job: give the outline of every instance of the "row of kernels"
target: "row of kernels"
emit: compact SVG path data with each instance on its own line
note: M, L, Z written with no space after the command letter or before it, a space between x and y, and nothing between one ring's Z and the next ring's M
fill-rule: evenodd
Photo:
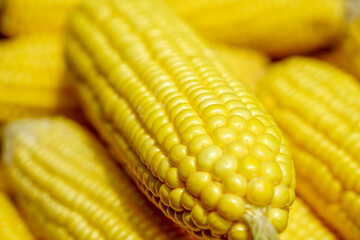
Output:
M342 197L340 204L342 209L346 210L345 211L348 215L357 225L358 226L360 226L360 197L355 193L351 191L345 191Z

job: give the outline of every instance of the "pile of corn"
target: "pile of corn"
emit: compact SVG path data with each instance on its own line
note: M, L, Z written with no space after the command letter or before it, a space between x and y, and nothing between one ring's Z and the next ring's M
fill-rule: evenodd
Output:
M360 240L360 15L359 2L352 0L280 0L276 1L246 0L0 0L0 228L0 240L193 240L197 239L232 240ZM84 122L83 113L89 123Z

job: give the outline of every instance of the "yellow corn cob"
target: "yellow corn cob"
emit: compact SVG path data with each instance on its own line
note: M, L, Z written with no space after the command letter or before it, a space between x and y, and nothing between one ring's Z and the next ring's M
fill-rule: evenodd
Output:
M47 114L53 114L62 112L67 113L74 112L77 106L68 80L65 75L65 65L63 59L63 50L61 40L59 36L41 35L34 35L0 41L0 122L26 116L37 116Z
M79 0L5 0L5 1L0 19L0 31L7 36L12 36L21 34L25 34L43 32L54 32L63 30L68 18L68 16L72 9Z
M154 239L192 239L191 237L162 215L157 209L153 209L132 184L125 174L111 161L105 151L91 135L78 125L71 121L61 118L45 119L27 119L15 121L4 127L4 148L3 157L14 191L15 197L28 219L36 235L42 239L48 240L69 239L86 240L91 239L95 240Z
M294 156L294 162L298 180L297 187L298 193L318 211L321 216L346 239L360 239L360 112L360 87L355 78L328 64L314 59L297 57L276 64L271 68L259 86L259 95L272 113L281 128L290 140Z
M341 32L344 17L345 7L344 0L331 0L327 1L319 0L273 0L269 1L257 0L166 0L175 10L179 14L196 29L209 38L225 42L244 45L262 50L274 57L279 57L291 54L311 52L316 49L332 42Z
M277 232L282 232L287 223L288 210L294 199L294 171L288 146L271 117L262 108L260 104L243 83L238 80L206 45L159 0L95 0L84 1L71 17L67 48L69 64L73 72L79 77L78 85L86 114L111 147L113 154L142 189L148 189L147 195L169 217L195 235L210 238L246 239L252 235L254 239L274 239L275 232L268 219L272 222Z
M346 36L344 38L331 52L320 55L320 58L333 64L356 76L358 78L360 78L360 18L350 25L347 32Z
M338 238L325 226L324 226L320 219L315 216L311 210L300 198L296 198L289 214L289 223L286 229L280 236L280 240L335 240Z
M261 52L254 49L242 47L238 47L222 44L214 43L211 45L219 55L219 56L231 69L242 81L254 91L256 87L258 81L264 76L266 68L270 61L270 60L266 55Z
M0 192L0 240L34 240L33 236L30 233L20 216L15 207L7 196L2 192Z

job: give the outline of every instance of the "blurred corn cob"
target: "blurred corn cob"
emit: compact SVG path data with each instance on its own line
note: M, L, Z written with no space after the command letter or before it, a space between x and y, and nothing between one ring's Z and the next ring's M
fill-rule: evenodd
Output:
M354 75L360 79L360 17L356 21L349 25L348 30L343 40L339 42L337 46L336 45L334 49L327 53L321 54L319 57L324 60L329 62L337 66Z
M68 16L72 9L79 0L5 0L0 19L0 29L3 34L7 36L11 36L23 34L46 32L55 32L63 30L66 24Z
M21 218L15 207L10 200L4 193L0 191L0 240L34 240L33 236L32 236L27 227Z
M167 0L165 1L189 23L198 30L205 36L215 40L257 48L269 54L274 57L281 57L291 54L308 53L331 43L340 35L342 30L345 12L345 0L331 0L327 1L319 0L278 0L272 1L254 0Z
M74 98L70 83L66 76L63 54L62 40L59 36L41 35L34 35L1 40L0 43L0 122L6 121L26 116L39 116L47 114L57 114L61 113L73 115L77 109L77 104Z
M336 240L337 238L322 222L303 201L302 199L296 198L289 214L289 222L287 227L285 231L279 236L281 240Z
M71 121L61 118L41 119L36 120L26 119L13 122L5 127L3 139L4 143L3 157L15 193L15 197L25 214L33 230L39 238L46 240L70 239L85 240L93 239L98 240L149 239L193 239L152 207L120 169L110 160L106 152L94 138L83 128Z
M297 178L297 191L324 219L346 239L360 240L360 92L360 86L355 78L328 64L314 59L306 58L293 58L279 63L270 68L259 86L259 95L291 142Z
M264 76L267 66L271 60L267 56L259 51L250 48L240 47L216 43L214 43L210 46L212 46L216 52L218 52L219 56L242 81L254 91L256 87L258 81Z
M295 197L294 191L295 183L293 166L287 144L271 118L262 108L257 99L248 91L247 87L228 71L227 66L218 60L218 55L207 46L160 1L142 0L84 1L71 17L67 49L69 65L77 76L84 109L93 124L111 146L113 154L142 189L147 189L147 196L170 218L195 235L210 238L246 239L253 234L253 239L276 238L276 233L269 222L273 223L276 230L281 233L287 225L288 211Z
M9 184L8 177L5 171L4 167L2 163L1 158L0 159L0 192L9 192L10 190Z

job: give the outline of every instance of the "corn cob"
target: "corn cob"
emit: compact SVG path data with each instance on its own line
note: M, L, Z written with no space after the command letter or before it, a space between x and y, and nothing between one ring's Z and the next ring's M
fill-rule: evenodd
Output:
M257 83L265 74L266 68L270 61L268 57L264 54L254 49L242 47L237 47L229 45L214 43L211 45L219 55L219 56L233 71L250 89L254 91L256 87Z
M297 190L300 196L313 205L315 210L335 229L346 239L360 239L360 118L360 86L353 77L324 62L308 58L296 57L276 64L268 70L266 77L262 80L258 91L260 97L273 115L291 143L297 177Z
M271 117L265 112L258 101L242 82L238 80L207 46L160 1L140 0L125 0L119 1L95 0L84 1L71 17L67 46L67 56L70 68L76 74L83 107L89 119L111 147L114 156L142 189L147 189L147 196L170 218L198 237L211 238L246 239L252 235L253 239L274 239L274 228L281 233L286 226L289 208L294 200L294 171L288 146Z
M3 40L0 40L0 122L27 116L38 116L47 114L68 113L75 112L77 105L70 85L70 81L66 78L61 39L57 36L43 35L36 35Z
M344 0L330 0L325 2L322 0L275 0L271 1L257 0L184 0L166 0L167 3L190 24L208 38L224 42L242 45L259 49L269 54L274 57L280 57L292 54L307 53L330 43L338 37L342 30L345 8Z
M14 191L15 198L28 218L32 228L38 237L45 240L70 239L92 239L97 240L134 239L192 239L191 237L162 215L157 209L153 209L132 184L128 178L111 160L100 144L83 128L71 121L60 117L52 119L29 119L19 120L9 124L4 129L4 148L3 157Z
M333 49L330 52L319 55L320 58L333 64L356 76L358 78L360 78L360 18L350 25L346 34L346 35L338 45Z
M21 218L15 207L7 196L2 192L0 192L0 240L35 240L31 234Z
M324 226L320 219L317 218L308 206L304 203L302 199L296 198L289 214L289 223L286 229L280 236L280 240L335 240L338 238L325 226Z
M33 33L46 32L57 32L63 30L68 18L69 13L78 1L79 0L5 0L4 5L0 19L0 32L7 36L10 36Z

